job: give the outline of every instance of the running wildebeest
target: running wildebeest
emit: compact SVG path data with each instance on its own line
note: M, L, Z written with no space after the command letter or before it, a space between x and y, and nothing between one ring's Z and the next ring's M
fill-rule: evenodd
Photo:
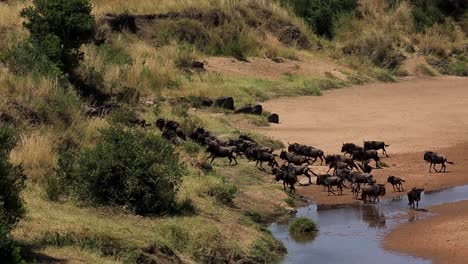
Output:
M437 171L436 166L436 164L441 164L441 167L439 171L438 172L446 172L446 167L445 163L451 164L455 164L452 162L448 161L446 157L441 155L438 155L437 153L430 151L426 151L424 155L424 159L425 161L430 163L429 170L430 173L432 169L432 167L436 173Z
M325 175L321 175L317 176L317 185L322 185L327 188L328 195L330 195L330 193L333 193L335 196L335 192L333 190L333 186L337 186L337 190L338 190L340 195L344 194L343 193L343 188L344 186L343 181L344 180L339 177L335 176L331 176L327 174Z
M327 173L333 168L337 169L336 168L338 162L342 162L348 164L348 166L351 168L355 168L358 172L359 170L359 169L357 165L354 162L352 158L345 157L341 155L327 155L325 158L325 164L327 164L329 165L329 169L327 172Z
M358 165L364 173L371 173L372 169L373 168L369 165L370 161L365 161L363 165L360 164Z
M312 184L311 177L311 176L309 173L309 172L315 176L317 176L309 167L305 166L298 166L290 164L288 166L284 165L280 166L282 170L286 170L293 173L297 176L301 175L305 175L309 180L309 184Z
M262 170L266 170L265 169L262 165L263 165L263 162L267 162L270 167L273 168L279 166L277 162L276 161L275 155L270 153L259 150L256 150L256 148L253 148L251 152L250 149L247 151L246 156L251 157L251 155L253 155L253 159L256 160L256 166L260 165L259 166Z
M384 196L386 192L385 188L385 184L379 184L375 185L371 185L363 186L361 189L361 198L365 204L367 201L367 197L369 197L369 202L371 202L371 198L373 198L373 202L375 202L377 200L378 203L379 201L379 196Z
M386 147L390 146L381 141L363 141L364 143L364 150L375 150L377 151L381 149L383 150L383 154L387 155L386 156L386 157L390 157L389 156L386 151L385 147Z
M294 192L295 194L295 186L294 186L297 182L297 176L294 174L285 170L282 170L277 168L273 168L272 170L272 174L275 175L275 179L278 183L281 179L283 182L283 186L285 191L288 184L290 187L290 192Z
M304 156L294 155L296 154L290 153L289 153L283 150L280 154L280 158L284 160L289 164L299 165L303 165L304 163L309 164L310 164L310 159Z
M345 154L343 155L349 154L351 157L354 151L359 151L364 150L364 148L356 145L357 144L351 143L342 143L342 145L341 152Z
M408 197L408 206L409 204L410 208L415 209L415 201L416 203L416 209L418 209L419 203L419 202L421 199L421 194L424 190L424 188L418 188L414 187L412 190L407 193Z
M404 180L399 177L394 176L390 176L387 178L387 182L391 184L394 190L394 191L398 190L398 192L404 191L402 183L406 181Z
M364 151L357 151L353 152L352 157L353 160L361 161L363 165L366 161L372 159L374 160L376 164L376 168L381 168L379 164L380 159L376 150L368 150Z
M298 144L299 143L295 143L293 144L289 144L288 149L288 151L298 155L301 155L315 159L311 162L313 163L318 159L322 160L321 161L320 165L322 165L325 157L324 152L321 150L310 146Z
M222 158L227 157L229 160L229 164L231 165L233 159L235 161L235 165L238 165L237 160L235 156L234 155L236 147L235 146L231 147L224 147L220 145L214 141L210 141L208 144L208 147L207 151L211 154L209 158L211 158L211 162L209 163L213 163L214 159L219 157Z

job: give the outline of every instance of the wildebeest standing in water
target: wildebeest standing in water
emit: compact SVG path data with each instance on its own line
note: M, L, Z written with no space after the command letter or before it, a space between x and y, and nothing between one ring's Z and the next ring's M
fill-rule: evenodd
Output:
M404 180L399 177L394 176L390 176L387 178L387 182L391 184L395 192L397 189L399 193L400 192L404 190L403 188L403 184L402 183L406 181ZM396 190L395 188L396 186Z
M418 205L420 200L421 200L421 194L424 190L424 188L418 188L414 187L412 190L407 193L408 197L408 206L409 204L410 208L415 209L415 201L416 203L416 209L418 209Z
M446 172L446 167L445 163L451 164L455 164L452 162L448 161L446 157L441 155L438 155L437 153L430 151L426 151L424 155L424 159L425 161L430 163L429 170L430 173L432 169L433 168L435 172L443 172L441 171ZM439 171L437 171L436 166L436 164L441 164L441 167Z
M363 141L364 143L364 150L375 150L377 151L381 149L383 150L383 154L387 155L386 156L386 157L390 157L389 156L386 151L385 147L386 147L390 146L381 141Z

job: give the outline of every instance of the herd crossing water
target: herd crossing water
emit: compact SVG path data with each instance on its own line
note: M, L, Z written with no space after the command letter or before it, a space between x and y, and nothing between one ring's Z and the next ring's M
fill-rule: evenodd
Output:
M284 243L288 250L288 254L282 263L347 263L374 264L415 263L419 264L432 262L428 260L386 251L381 246L381 240L390 230L400 224L407 222L417 221L431 215L428 211L423 209L407 216L409 208L406 193L402 196L384 201L380 204L375 205L371 204L348 206L319 206L313 204L300 208L294 217L307 217L313 219L318 225L320 232L314 237L308 237L294 238L289 235L287 223L274 223L269 227L273 235ZM461 201L468 200L468 185L465 185L438 191L425 192L420 203L420 208L427 208L431 206Z

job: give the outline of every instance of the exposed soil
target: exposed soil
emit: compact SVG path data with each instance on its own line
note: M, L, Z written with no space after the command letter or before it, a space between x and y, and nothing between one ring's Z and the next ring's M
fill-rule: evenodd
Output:
M249 62L243 62L232 58L220 57L211 57L206 60L206 64L205 66L208 71L217 72L227 75L235 76L250 77L271 80L282 78L287 74L298 75L324 75L328 73L342 79L347 77L339 71L344 67L337 66L330 62L325 61L324 59L316 58L310 56L305 60L293 60L283 59L283 62L278 63L270 59L258 58L249 58Z
M402 252L417 256L431 259L436 263L449 263L453 264L458 263L467 263L468 255L468 201L446 204L429 208L429 212L437 214L427 219L408 223L401 226L386 237L384 245L386 249ZM410 217L417 217L420 212L412 211Z
M266 111L279 113L281 124L259 130L287 143L297 142L314 146L322 149L327 153L339 153L343 142L352 142L362 144L362 140L380 140L392 145L387 149L391 157L382 159L389 167L372 172L379 182L385 182L388 175L393 175L405 178L405 190L416 186L431 190L468 184L468 177L466 173L468 166L468 78L447 77L420 79L390 84L374 84L325 92L323 97L308 97L288 98L269 101L263 104ZM384 243L386 248L433 259L438 263L466 263L468 243L468 202L463 202L439 206L429 209L439 215L428 219L404 225L391 233ZM348 189L343 196L328 196L321 186L298 186L298 192L308 198L325 205L361 202L353 199ZM448 164L447 173L428 173L428 165L423 159L424 150L434 150L448 157L455 165ZM393 191L391 185L387 184L387 197L405 194ZM324 173L327 168L323 166L313 166L314 171Z

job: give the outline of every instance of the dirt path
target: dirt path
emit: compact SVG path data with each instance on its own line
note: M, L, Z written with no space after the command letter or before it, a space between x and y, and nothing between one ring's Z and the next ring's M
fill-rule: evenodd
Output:
M427 219L406 224L398 228L385 238L384 247L389 250L393 250L434 260L434 263L441 263L462 264L467 263L468 255L468 201L458 202L429 208L429 211L437 215ZM412 217L417 217L420 212L412 211L409 216Z

